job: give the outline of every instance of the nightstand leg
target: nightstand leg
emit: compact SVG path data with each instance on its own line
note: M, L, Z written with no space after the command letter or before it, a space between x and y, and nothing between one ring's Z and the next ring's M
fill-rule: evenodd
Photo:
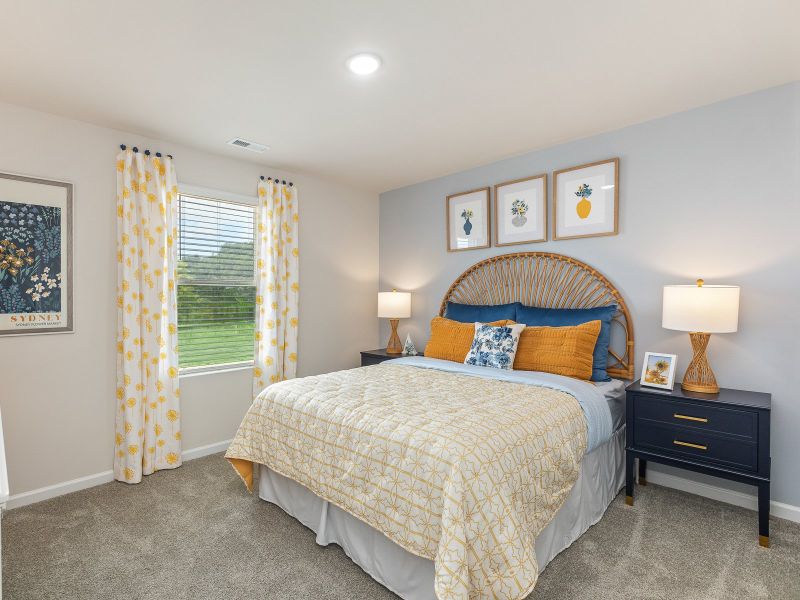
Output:
M769 523L770 501L770 482L762 482L758 484L758 508L759 530L759 546L769 548Z
M645 459L639 458L639 485L645 486L647 485L646 476L647 461Z
M625 501L627 505L632 506L633 502L634 474L635 458L630 452L626 452L626 497Z

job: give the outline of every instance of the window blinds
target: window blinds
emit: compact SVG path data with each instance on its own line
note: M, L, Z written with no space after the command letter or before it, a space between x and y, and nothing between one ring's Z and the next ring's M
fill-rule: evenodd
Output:
M177 298L178 306L179 359L181 368L239 363L253 360L254 347L255 295L254 262L254 206L186 195L179 195L178 278Z

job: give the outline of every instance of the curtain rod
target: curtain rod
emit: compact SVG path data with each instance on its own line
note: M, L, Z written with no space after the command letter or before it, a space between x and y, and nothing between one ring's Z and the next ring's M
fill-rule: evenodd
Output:
M148 149L144 151L145 156L150 156L151 153L149 149ZM121 144L120 147L121 150L125 151L127 147L125 144ZM138 147L133 147L132 150L134 153L138 153L139 151ZM160 158L163 155L159 152L156 152L155 155ZM171 159L173 159L173 156L171 154L167 154L166 156Z
M275 183L280 183L287 186L287 182L284 180L280 180L277 178L274 179ZM262 175L260 178L261 181L265 181L265 176ZM272 177L267 177L266 180L269 181L273 180L273 179ZM290 187L293 186L293 182L289 182L288 184Z

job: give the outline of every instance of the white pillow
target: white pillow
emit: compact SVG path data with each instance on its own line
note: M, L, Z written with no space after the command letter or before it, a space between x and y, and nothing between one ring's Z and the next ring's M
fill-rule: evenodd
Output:
M521 332L527 327L523 324L517 324L505 326L493 326L475 321L475 333L471 347L463 364L489 367L508 370L512 370Z

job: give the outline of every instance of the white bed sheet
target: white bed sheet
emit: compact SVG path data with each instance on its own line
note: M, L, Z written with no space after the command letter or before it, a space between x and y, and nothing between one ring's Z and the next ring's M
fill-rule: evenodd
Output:
M434 589L434 562L412 554L393 542L381 533L348 513L320 498L300 484L277 473L262 465L259 472L259 497L279 506L317 534L316 541L323 546L333 543L339 545L352 560L377 581L405 600L436 600ZM540 571L560 552L577 540L588 528L599 521L608 506L624 484L624 460L625 426L616 429L611 438L584 456L578 479L564 504L551 522L536 539L536 556ZM619 404L619 393L609 391L619 386L607 386L609 399Z

